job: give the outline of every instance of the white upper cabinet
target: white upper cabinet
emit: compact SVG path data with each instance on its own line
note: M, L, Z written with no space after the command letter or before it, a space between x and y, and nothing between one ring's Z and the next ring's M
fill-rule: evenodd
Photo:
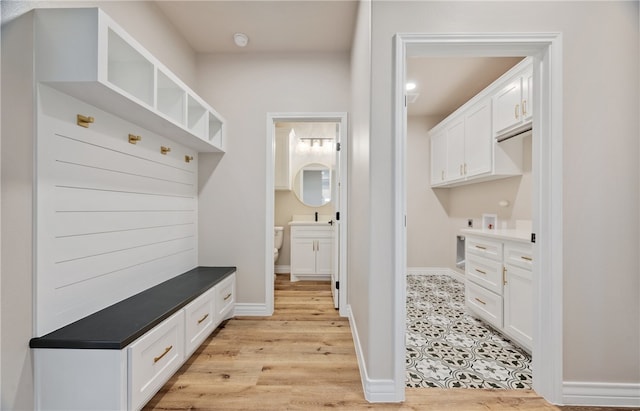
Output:
M493 97L494 103L494 134L498 139L516 134L530 127L533 115L532 92L533 72L530 60L526 60L527 64L515 73L511 75L506 83Z
M35 39L36 79L72 96L201 152L221 152L225 151L224 120L219 114L102 11L97 8L67 8L63 9L35 9Z
M450 187L518 175L522 174L522 139L513 139L498 143L496 137L515 134L531 126L532 114L532 68L530 59L525 59L430 130L431 146L431 187Z

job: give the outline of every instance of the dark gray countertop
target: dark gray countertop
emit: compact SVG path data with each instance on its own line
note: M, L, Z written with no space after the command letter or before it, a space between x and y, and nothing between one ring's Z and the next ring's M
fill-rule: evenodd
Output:
M32 348L102 349L122 349L206 291L236 271L236 267L197 267L189 271L139 293L41 337L31 339L28 345Z

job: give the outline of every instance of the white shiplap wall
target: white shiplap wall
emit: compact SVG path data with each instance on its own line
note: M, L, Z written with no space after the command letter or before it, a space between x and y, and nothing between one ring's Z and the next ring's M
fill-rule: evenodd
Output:
M197 153L168 139L141 128L46 86L38 86L36 224L36 335L40 336L195 267L197 263ZM76 125L76 114L93 116L95 121L88 129ZM128 142L128 134L142 135L142 140L134 145ZM161 154L160 146L170 147L171 151L166 155ZM187 163L184 156L193 156L194 160Z

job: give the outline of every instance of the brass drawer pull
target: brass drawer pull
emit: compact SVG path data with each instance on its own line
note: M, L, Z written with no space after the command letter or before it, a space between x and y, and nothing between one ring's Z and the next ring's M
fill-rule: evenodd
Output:
M475 245L475 247L482 250L486 250L486 247L477 245Z
M207 314L209 313L205 314L202 318L197 321L198 324L202 323L207 317L208 319L209 314Z
M226 301L233 295L230 293L228 294L224 297L224 301Z
M172 345L170 346L165 348L165 350L160 356L156 357L154 357L154 364L161 360L173 347Z
M521 256L521 259L528 261L532 261L532 258L527 256Z
M475 300L480 303L484 305L487 305L485 304L487 303L482 300L476 297Z
M486 272L478 269L477 268L474 270L484 275L486 275Z

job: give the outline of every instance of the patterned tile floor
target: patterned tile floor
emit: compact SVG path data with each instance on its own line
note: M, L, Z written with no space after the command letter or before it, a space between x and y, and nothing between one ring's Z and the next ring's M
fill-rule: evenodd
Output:
M507 340L503 336L469 314L465 311L464 284L446 275L407 275L407 282L406 387L413 387L530 389L532 384L531 359L527 353Z

